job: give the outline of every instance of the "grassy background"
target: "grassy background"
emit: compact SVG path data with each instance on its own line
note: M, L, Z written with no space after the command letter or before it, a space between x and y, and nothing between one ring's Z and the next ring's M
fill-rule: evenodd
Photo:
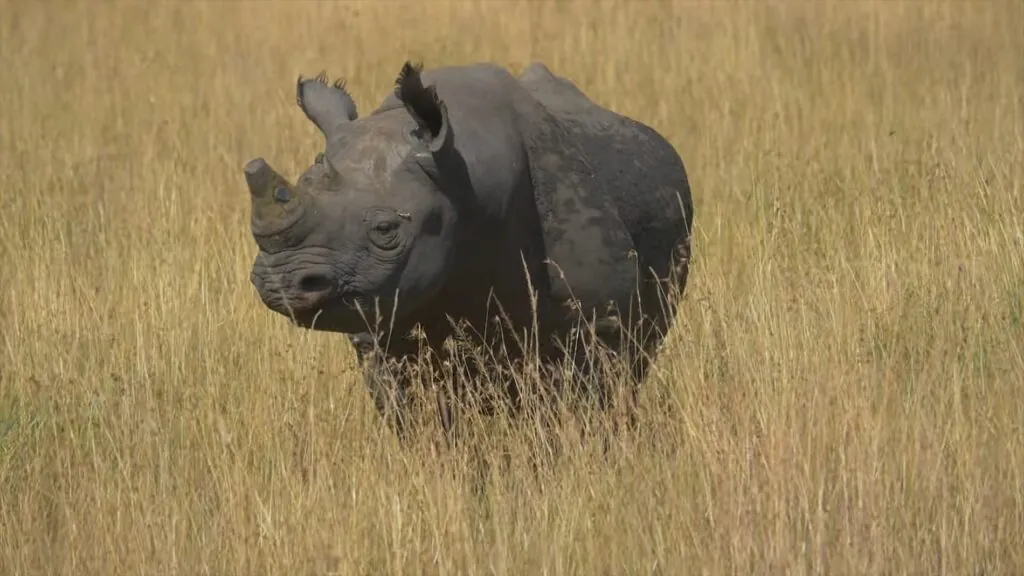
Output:
M0 36L0 573L146 574L451 573L582 574L683 573L1024 573L1024 41L1021 2L545 2L541 1L420 2L176 2L5 2ZM313 157L322 140L293 103L297 73L345 76L364 114L383 96L407 56L437 65L488 59L519 69L536 58L569 77L599 102L655 126L677 146L691 174L697 208L694 269L673 339L645 393L645 432L619 441L609 456L590 444L568 443L560 460L534 469L528 432L481 437L481 450L508 450L511 467L479 470L468 451L439 456L418 445L401 450L380 426L366 393L354 379L351 349L340 337L300 332L262 307L247 280L253 255L242 164L261 154L290 176Z

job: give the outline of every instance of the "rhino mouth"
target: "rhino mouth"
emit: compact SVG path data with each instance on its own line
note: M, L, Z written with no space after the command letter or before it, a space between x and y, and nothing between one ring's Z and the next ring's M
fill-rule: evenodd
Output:
M360 293L347 292L339 294L321 306L299 311L279 311L289 317L296 327L314 330L348 333L359 333L386 327L386 319L390 314L390 308L385 307L383 302L375 306L373 300Z

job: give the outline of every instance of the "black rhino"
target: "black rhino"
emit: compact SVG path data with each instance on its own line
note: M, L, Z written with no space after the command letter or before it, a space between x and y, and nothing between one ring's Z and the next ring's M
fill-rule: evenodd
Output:
M640 384L672 320L688 276L694 210L686 170L675 149L652 128L596 105L570 81L553 74L543 63L532 63L517 77L490 63L424 70L406 61L392 91L372 113L357 120L357 107L340 80L331 84L324 74L297 81L297 105L325 136L325 148L293 185L260 157L243 167L252 202L251 228L259 249L250 278L265 306L305 328L346 333L355 346L369 388L382 415L405 404L407 379L393 369L425 347L443 358L445 341L462 325L475 340L514 362L526 353L511 335L533 334L532 351L548 366L570 355L580 375L588 374L586 355L565 346L591 343L594 336L607 349L627 354L635 384ZM506 398L516 398L515 385L510 385ZM588 320L592 329L579 329Z

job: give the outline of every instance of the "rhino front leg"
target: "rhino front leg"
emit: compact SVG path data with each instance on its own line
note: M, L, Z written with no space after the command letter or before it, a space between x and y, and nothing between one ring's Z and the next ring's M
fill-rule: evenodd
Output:
M407 429L406 417L409 401L406 391L407 384L403 379L401 371L393 370L390 362L386 362L382 356L382 351L376 346L376 342L368 332L348 336L356 351L357 362L363 374L363 381L380 416L401 440L405 438Z

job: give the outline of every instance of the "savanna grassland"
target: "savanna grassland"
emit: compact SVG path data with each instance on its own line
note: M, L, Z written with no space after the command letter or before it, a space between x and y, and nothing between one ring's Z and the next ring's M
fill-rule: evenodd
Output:
M388 573L655 574L1017 574L1024 573L1024 13L1021 2L567 2L430 0L426 2L6 2L0 34L0 574L383 574ZM676 330L644 392L641 429L604 445L564 429L557 457L541 460L531 426L483 426L474 446L436 452L426 440L402 448L380 422L355 372L352 347L339 336L297 330L262 306L248 281L253 256L243 162L262 154L290 177L312 160L323 140L294 104L297 74L344 76L363 114L384 97L406 57L437 65L492 59L517 71L534 59L571 78L596 101L660 129L680 151L690 174L696 203L695 260Z

